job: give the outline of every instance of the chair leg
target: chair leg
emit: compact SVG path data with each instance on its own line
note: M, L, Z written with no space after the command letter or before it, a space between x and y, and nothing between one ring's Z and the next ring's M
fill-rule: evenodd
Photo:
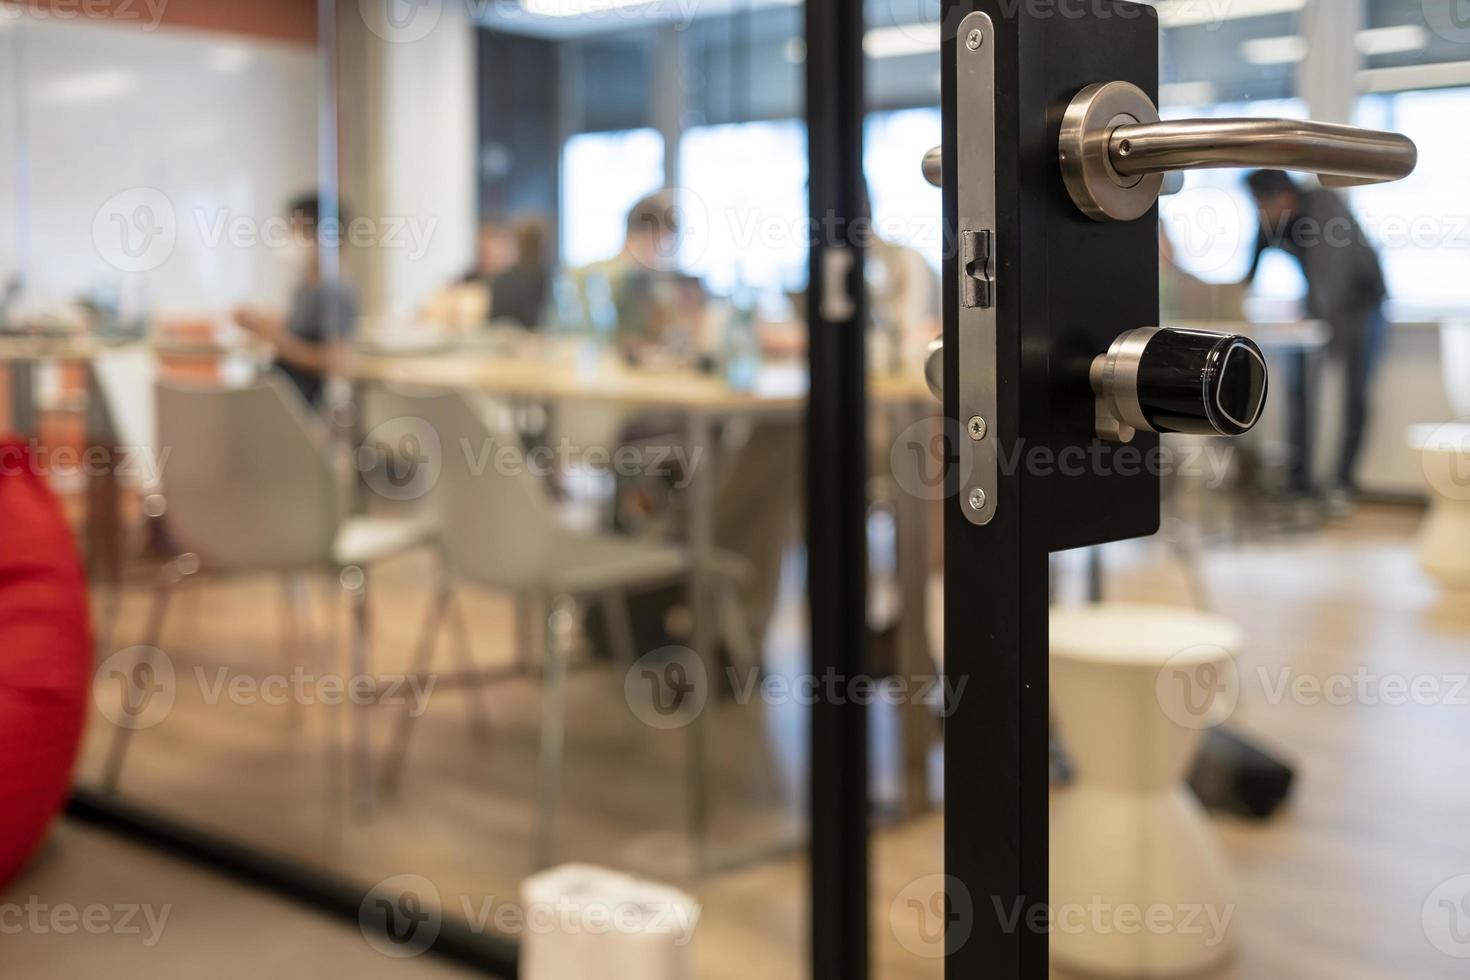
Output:
M537 622L537 599L528 593L518 593L515 598L515 627L516 631L514 656L517 669L524 673L530 673L535 661L534 651L538 644L537 630L544 625Z
M375 804L371 736L367 715L370 705L353 703L350 707L351 724L350 793L355 814L360 820L371 816ZM351 612L351 634L349 640L349 686L356 678L367 676L371 626L368 603L368 583L365 571L357 566L351 566L341 571L341 581L348 598Z
M414 676L422 678L427 674L431 666L435 646L447 609L452 601L452 583L446 580L438 589L424 621L411 669ZM383 765L380 787L385 794L394 794L399 787L409 745L416 720L412 712L412 705L407 705L398 718Z
M282 665L288 675L293 669L301 664L303 651L302 634L302 616L305 584L299 573L285 573L282 577L282 589L280 610L281 618L281 657ZM287 706L288 725L293 729L300 729L303 718L302 705L294 699L289 699Z
M720 609L721 633L727 647L739 663L733 665L748 671L759 671L763 663L759 642L752 630L743 604L734 583L727 579L718 586Z
M115 640L115 635L123 604L126 582L126 560L122 560L118 577L107 585L107 594L102 603L103 608L100 619L101 624L96 634L99 650L112 651ZM150 545L157 533L154 528L161 527L162 495L152 494L144 498L143 544L136 548L137 557L145 558L153 552ZM130 543L125 550L130 553L136 549Z
M545 631L545 665L542 682L542 707L540 749L540 779L535 849L535 862L538 869L549 867L552 860L556 817L564 756L566 725L566 701L567 669L577 608L571 597L561 596L551 603Z
M465 690L467 717L471 738L478 743L488 742L491 736L491 726L485 700L483 683L470 680L476 667L473 655L470 635L461 602L449 585L447 595L445 611L449 618L452 635L452 646L459 668L465 676Z
M738 666L758 676L741 678L738 688L759 691L763 661L759 642L750 627L746 612L734 582L727 579L719 584L719 598L721 633ZM756 729L756 737L760 747L765 770L766 796L768 802L779 803L784 801L784 785L781 769L766 726L766 714L764 702L757 696L749 707Z
M143 659L138 666L148 665L150 670L154 669L155 652L161 639L169 604L178 583L198 570L199 564L197 556L185 553L166 564L159 574L143 640ZM135 726L116 724L100 783L105 793L115 793ZM130 709L132 678L120 678L122 682L120 695L122 712L125 717L133 713Z
M626 595L621 592L605 593L598 601L602 608L609 641L617 661L626 667L632 665L638 658L636 638L633 629Z

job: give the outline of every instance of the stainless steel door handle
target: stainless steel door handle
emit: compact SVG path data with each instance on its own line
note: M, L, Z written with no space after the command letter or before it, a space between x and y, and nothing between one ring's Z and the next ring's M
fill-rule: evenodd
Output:
M1281 119L1202 119L1162 122L1152 99L1138 87L1123 81L1089 85L1074 98L1063 117L1058 154L1068 192L1081 210L1096 220L1133 220L1147 213L1159 196L1166 172L1191 169L1259 167L1317 173L1328 187L1397 181L1411 174L1417 165L1417 147L1403 135L1331 124Z

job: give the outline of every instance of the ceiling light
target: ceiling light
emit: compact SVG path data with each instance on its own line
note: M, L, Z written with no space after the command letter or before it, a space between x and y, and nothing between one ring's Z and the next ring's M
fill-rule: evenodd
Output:
M938 23L916 23L873 29L866 32L863 44L865 55L875 59L909 55L938 53L940 45L940 27Z
M116 70L105 70L94 72L61 77L43 83L37 87L38 98L44 102L75 104L108 100L130 94L137 86L136 76L131 72Z
M1423 26L1408 25L1361 30L1356 36L1356 44L1359 51L1364 55L1368 56L1410 52L1422 50L1428 45L1429 33Z
M1261 66L1297 63L1303 61L1309 50L1308 42L1301 35L1280 37L1256 38L1241 43L1240 50L1242 58L1250 64Z
M251 59L250 52L241 47L233 46L220 46L211 51L208 60L209 67L215 71L228 74L238 73L247 67Z
M1164 84L1160 86L1160 104L1167 106L1199 106L1215 104L1219 99L1218 87L1214 83L1206 81Z
M1166 28L1202 26L1217 27L1227 21L1283 14L1299 13L1306 5L1306 0L1173 0L1157 3L1160 25Z
M557 18L564 18L598 14L647 5L653 0L521 0L521 6L524 11L537 16Z

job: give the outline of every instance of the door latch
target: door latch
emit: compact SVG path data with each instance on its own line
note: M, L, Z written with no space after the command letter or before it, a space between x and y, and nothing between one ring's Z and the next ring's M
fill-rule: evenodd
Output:
M963 280L962 305L966 308L990 308L994 303L995 282L991 268L994 236L991 230L972 231L966 230L961 233L961 260Z

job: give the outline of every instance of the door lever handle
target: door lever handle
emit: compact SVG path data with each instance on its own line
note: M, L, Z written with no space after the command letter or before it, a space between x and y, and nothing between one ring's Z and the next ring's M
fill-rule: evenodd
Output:
M1138 87L1124 81L1090 85L1075 97L1063 117L1058 151L1064 180L1072 199L1084 213L1097 220L1133 220L1148 212L1159 195L1165 173L1182 170L1239 167L1258 167L1316 173L1325 185L1339 187L1399 180L1411 174L1417 165L1417 148L1411 139L1399 134L1325 123L1280 119L1203 119L1161 121L1152 99Z

